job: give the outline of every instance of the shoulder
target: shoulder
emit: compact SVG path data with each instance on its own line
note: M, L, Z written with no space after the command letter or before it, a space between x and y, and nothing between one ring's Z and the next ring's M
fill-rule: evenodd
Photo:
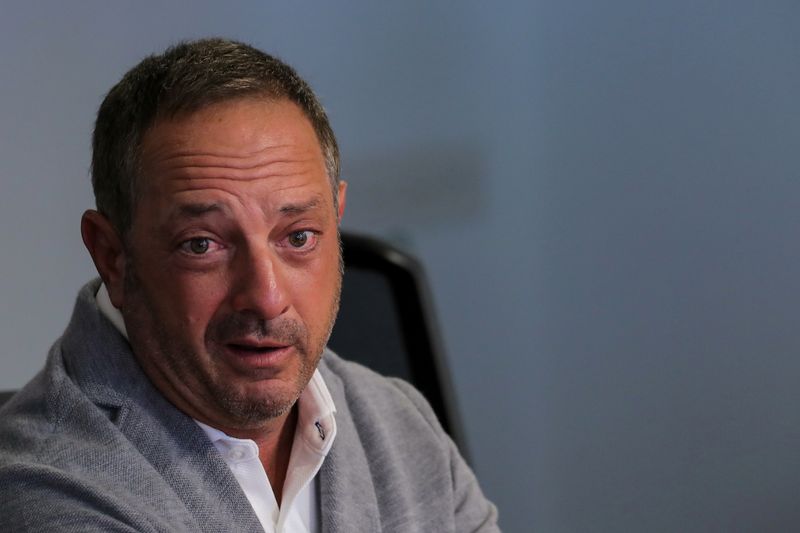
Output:
M375 423L395 427L404 432L404 438L419 438L424 435L447 445L449 441L430 405L420 392L410 384L402 379L383 376L360 364L346 360L327 350L320 366L320 370L339 410L345 408L355 421ZM407 433L411 428L416 431Z
M327 381L334 376L334 386L340 385L350 393L357 394L371 394L381 396L387 395L393 399L406 398L415 404L426 403L421 394L411 385L402 379L383 376L363 365L343 358L328 349L320 363L319 369Z
M450 465L453 458L454 445L442 428L425 399L409 384L397 378L384 377L359 364L342 359L331 352L326 352L320 371L334 401L338 431L334 447L345 445L362 449L366 457L371 463L382 464L382 469L412 470L423 467L443 482L449 477ZM424 456L418 452L425 449Z
M165 531L170 530L150 517L139 512L135 508L112 496L106 488L87 481L85 477L46 464L17 463L0 466L0 484L3 488L3 497L0 501L0 531L17 531L104 532Z
M58 341L51 351L44 369L5 404L0 412L0 475L4 486L23 480L33 491L37 484L46 479L53 481L67 479L71 474L77 478L100 469L99 458L108 456L113 424L102 407L92 403L83 392L66 374L60 354Z
M59 383L51 371L41 373L6 404L0 412L0 483L4 496L0 500L0 531L153 531L147 522L139 522L135 528L130 526L131 509L121 499L112 496L113 490L99 482L109 463L107 450L112 447L101 430L92 430L90 426L103 427L101 421L82 406L81 397L66 383Z
M483 495L473 473L443 429L425 398L410 384L400 379L384 377L359 364L344 360L327 350L319 369L336 404L336 418L340 431L331 450L335 460L340 461L338 472L346 471L356 478L361 466L359 458L363 456L371 483L365 484L364 490L374 490L381 517L389 517L397 523L417 524L416 530L447 531L496 531L496 509Z
M0 411L0 465L19 460L33 460L47 454L45 450L50 444L52 435L56 434L64 421L73 421L77 418L70 413L77 403L73 397L76 393L75 387L70 387L70 381L65 372L59 356L59 343L55 344L49 356L45 368L41 371L24 387L5 403Z

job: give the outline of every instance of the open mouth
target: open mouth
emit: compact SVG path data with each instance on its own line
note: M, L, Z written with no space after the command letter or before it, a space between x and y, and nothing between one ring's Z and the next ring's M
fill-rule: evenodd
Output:
M250 353L255 354L269 354L286 348L286 346L262 346L239 344L232 343L227 345L232 349L238 352Z
M255 370L272 372L284 369L286 365L290 363L295 353L292 344L285 344L278 341L266 339L236 339L224 344L228 362L235 368L245 372L250 372Z

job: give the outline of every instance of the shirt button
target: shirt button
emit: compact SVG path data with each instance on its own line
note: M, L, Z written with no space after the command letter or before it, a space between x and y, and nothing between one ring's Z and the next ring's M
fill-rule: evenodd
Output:
M246 450L240 447L237 447L230 450L228 454L229 459L234 460L240 460L245 458L247 454Z

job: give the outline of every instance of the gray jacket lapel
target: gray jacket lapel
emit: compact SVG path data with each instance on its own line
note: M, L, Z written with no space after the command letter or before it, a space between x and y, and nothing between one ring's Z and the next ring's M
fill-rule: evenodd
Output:
M201 531L263 531L259 522L238 483L217 451L197 424L167 401L152 385L134 358L127 341L99 311L94 298L99 282L93 282L82 289L70 324L62 340L62 354L68 373L89 398L99 407L106 411L119 430L138 452L119 450L131 456L119 459L130 464L131 475L142 475L142 460L146 461L182 502ZM155 482L154 490L163 490L164 486ZM164 494L165 502L168 506L169 494Z
M320 496L322 529L323 533L378 532L381 530L378 504L370 466L348 406L343 384L339 377L328 371L323 359L320 370L330 391L337 410L336 416L337 436L320 470Z

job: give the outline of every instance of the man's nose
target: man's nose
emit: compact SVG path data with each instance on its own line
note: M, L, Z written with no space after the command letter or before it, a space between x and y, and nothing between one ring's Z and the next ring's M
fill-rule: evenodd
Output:
M235 260L235 282L233 298L233 305L235 310L241 312L245 311L254 312L264 319L268 320L278 317L287 311L290 306L280 259L268 244L257 244L247 247L238 254Z

